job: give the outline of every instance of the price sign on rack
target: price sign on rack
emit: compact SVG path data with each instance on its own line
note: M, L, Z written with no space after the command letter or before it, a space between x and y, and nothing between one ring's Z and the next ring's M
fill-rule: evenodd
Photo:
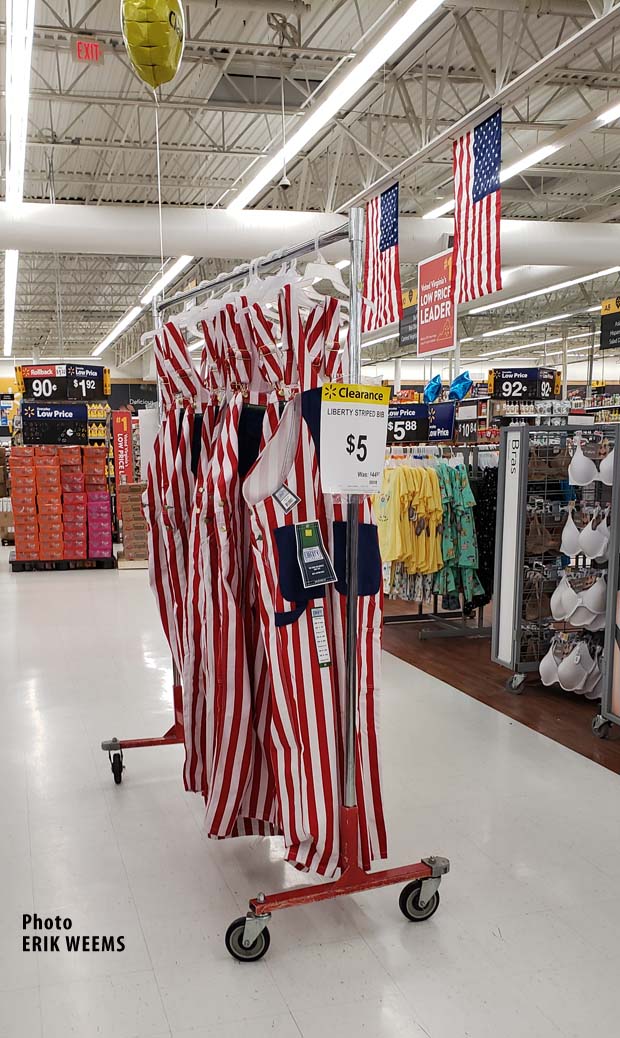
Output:
M67 385L68 399L81 401L90 400L102 400L105 394L104 379L105 368L101 367L72 364L67 364Z
M72 404L39 404L22 402L23 444L88 445L88 417L86 405Z
M70 364L53 364L49 365L24 365L16 369L17 382L25 398L46 403L66 401L78 401L101 400L109 391L106 378L107 369L101 366Z
M429 433L429 425L428 404L405 404L390 405L389 409L387 442L391 445L406 445L427 442Z
M392 404L389 408L387 443L394 446L440 441L451 441L454 437L455 415L455 402L442 402L434 405L407 403Z
M543 368L521 368L519 369L493 369L489 374L489 392L493 399L516 402L528 400L540 400L551 399L559 394L559 381L555 369Z
M389 387L330 383L322 387L321 418L321 453L320 464L322 489L326 493L349 493L372 494L380 489L384 466L390 392Z
M17 382L22 392L26 398L46 402L67 399L67 375L66 364L52 364L50 365L24 365L16 369Z

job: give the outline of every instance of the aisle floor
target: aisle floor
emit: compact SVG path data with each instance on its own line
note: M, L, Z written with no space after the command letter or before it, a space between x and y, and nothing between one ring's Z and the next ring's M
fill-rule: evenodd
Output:
M427 924L410 924L400 915L394 888L284 913L273 919L271 950L261 964L239 965L229 958L222 941L228 922L243 912L249 895L299 882L299 875L281 863L278 840L209 841L203 836L201 801L182 792L180 747L128 752L123 786L115 787L100 741L109 736L161 734L170 722L170 667L144 572L9 575L4 550L0 553L3 749L0 759L2 849L0 853L0 1038L239 1038L328 1038L342 1034L389 1038L553 1038L560 1036L615 1038L618 1032L617 981L620 971L620 780L618 776L394 657L386 655L382 715L385 791L393 864L436 852L450 856L453 870L442 886L440 911ZM124 935L126 951L117 953L22 953L22 913L71 917L73 934Z

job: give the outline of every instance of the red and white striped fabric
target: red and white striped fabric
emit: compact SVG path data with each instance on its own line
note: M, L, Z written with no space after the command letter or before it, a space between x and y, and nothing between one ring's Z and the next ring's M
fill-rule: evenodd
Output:
M171 408L164 416L155 440L152 460L147 471L147 488L143 496L143 505L148 531L149 553L149 582L155 597L163 628L175 662L178 658L178 644L174 603L175 599L170 589L171 580L169 566L169 534L164 522L165 501L170 479L170 474L178 440L180 409Z
M279 298L279 308L284 359L284 378L287 385L297 387L302 391L318 387L326 378L326 359L329 355L334 339L337 335L340 319L340 301L328 296L304 317L300 304L300 287L293 283L284 286Z
M206 591L203 552L209 548L208 540L213 520L213 498L209 499L206 486L208 472L217 425L217 405L209 404L204 409L202 416L201 442L189 528L189 542L187 576L187 602L185 612L183 684L184 727L186 755L184 774L185 789L201 793L206 790L206 775L204 766L206 673L204 660L206 601Z
M320 489L318 458L311 428L303 413L307 393L288 403L278 429L244 483L244 495L251 512L253 558L256 570L261 623L267 652L272 693L272 737L275 779L287 859L298 868L333 877L341 867L339 822L344 786L344 723L341 673L344 648L341 595L325 587L305 590L301 582L297 558L295 523L317 520L326 546L332 542L334 522ZM382 819L378 762L373 756L375 733L374 703L371 686L378 676L375 613L380 586L380 560L377 553L377 590L360 608L364 629L359 652L364 686L360 704L362 724L358 749L358 794L360 798L360 833L362 862L366 868L376 858L385 856L385 835ZM299 498L299 503L286 513L274 495L284 485ZM330 660L319 656L320 629L324 629Z
M237 393L228 404L218 433L207 481L207 493L215 503L211 537L215 540L216 552L205 555L207 560L217 559L217 568L208 575L207 592L217 604L217 624L207 632L214 642L213 664L215 673L207 675L206 751L205 758L207 785L205 796L207 833L213 837L226 838L237 832L241 805L249 779L252 763L252 692L247 661L244 624L240 482L238 469L239 451L239 425L243 403L242 393Z
M164 396L165 414L156 440L154 460L147 474L147 490L145 496L145 511L149 528L149 565L150 579L175 664L181 673L183 668L186 584L189 524L189 514L193 497L192 444L194 425L194 405L202 400L204 386L195 368L181 332L173 322L168 322L156 340L156 365ZM189 407L172 406L173 400L184 400Z

